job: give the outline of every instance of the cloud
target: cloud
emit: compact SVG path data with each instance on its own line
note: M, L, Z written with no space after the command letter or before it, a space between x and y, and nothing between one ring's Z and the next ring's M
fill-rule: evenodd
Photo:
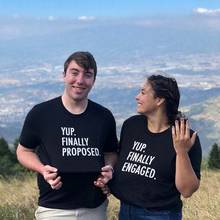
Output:
M48 16L48 21L53 21L57 19L53 16Z
M163 25L163 21L159 20L147 20L146 19L142 20L134 21L134 22L137 26L148 27L157 27Z
M93 16L82 16L78 17L78 20L83 21L90 21L95 20L95 17Z
M216 16L220 16L220 9L212 9L200 8L196 8L195 10L194 8L194 13L197 14L201 15Z

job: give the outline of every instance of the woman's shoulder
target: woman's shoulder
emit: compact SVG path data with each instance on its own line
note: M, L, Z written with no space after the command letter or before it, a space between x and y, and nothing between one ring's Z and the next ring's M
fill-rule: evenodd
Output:
M146 118L144 115L134 115L130 117L125 120L123 124L126 125L137 123L140 123L145 122Z

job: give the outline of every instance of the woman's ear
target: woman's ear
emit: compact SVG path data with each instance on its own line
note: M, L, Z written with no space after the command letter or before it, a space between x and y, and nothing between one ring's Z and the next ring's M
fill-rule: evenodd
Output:
M164 102L165 104L165 98L163 98L157 97L157 105L159 106L163 104Z

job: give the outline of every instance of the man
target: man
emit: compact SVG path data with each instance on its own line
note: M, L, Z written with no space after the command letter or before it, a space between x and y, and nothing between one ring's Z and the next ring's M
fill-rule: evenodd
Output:
M38 185L40 193L38 207L35 214L37 219L61 220L102 220L106 219L106 197L102 192L101 187L105 184L112 178L113 166L116 160L117 142L115 121L113 116L109 110L98 104L88 99L88 95L94 84L96 76L97 70L96 62L93 56L88 52L75 52L65 61L63 76L65 88L62 96L53 99L34 106L28 114L24 123L20 138L20 142L17 149L17 155L19 162L29 169L36 171L38 174Z

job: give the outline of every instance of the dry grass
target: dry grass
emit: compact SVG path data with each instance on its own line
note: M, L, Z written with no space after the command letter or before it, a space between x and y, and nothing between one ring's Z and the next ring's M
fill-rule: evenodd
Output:
M0 219L9 220L29 220L34 219L33 214L36 207L37 195L37 191L36 178L32 176L26 176L24 180L24 178L14 178L6 180L4 179L0 179Z
M183 212L184 220L220 220L220 171L217 171L203 170L202 175L201 184L199 189L191 198L187 199L184 200L184 207Z
M34 211L36 207L38 192L36 184L36 178L32 176L28 176L22 179L13 178L9 180L0 179L0 219L9 220L29 220L33 219ZM203 170L202 175L202 179L200 188L192 197L188 199L184 199L183 220L220 220L220 171L211 171ZM112 196L109 197L108 216L108 220L117 220L117 216L119 207L119 201Z
M202 175L201 184L199 189L192 197L187 199L183 199L184 206L183 209L183 220L220 220L220 171L217 171L203 170ZM111 195L110 199L108 211L108 219L111 220L117 220L117 215L119 207L119 201Z

